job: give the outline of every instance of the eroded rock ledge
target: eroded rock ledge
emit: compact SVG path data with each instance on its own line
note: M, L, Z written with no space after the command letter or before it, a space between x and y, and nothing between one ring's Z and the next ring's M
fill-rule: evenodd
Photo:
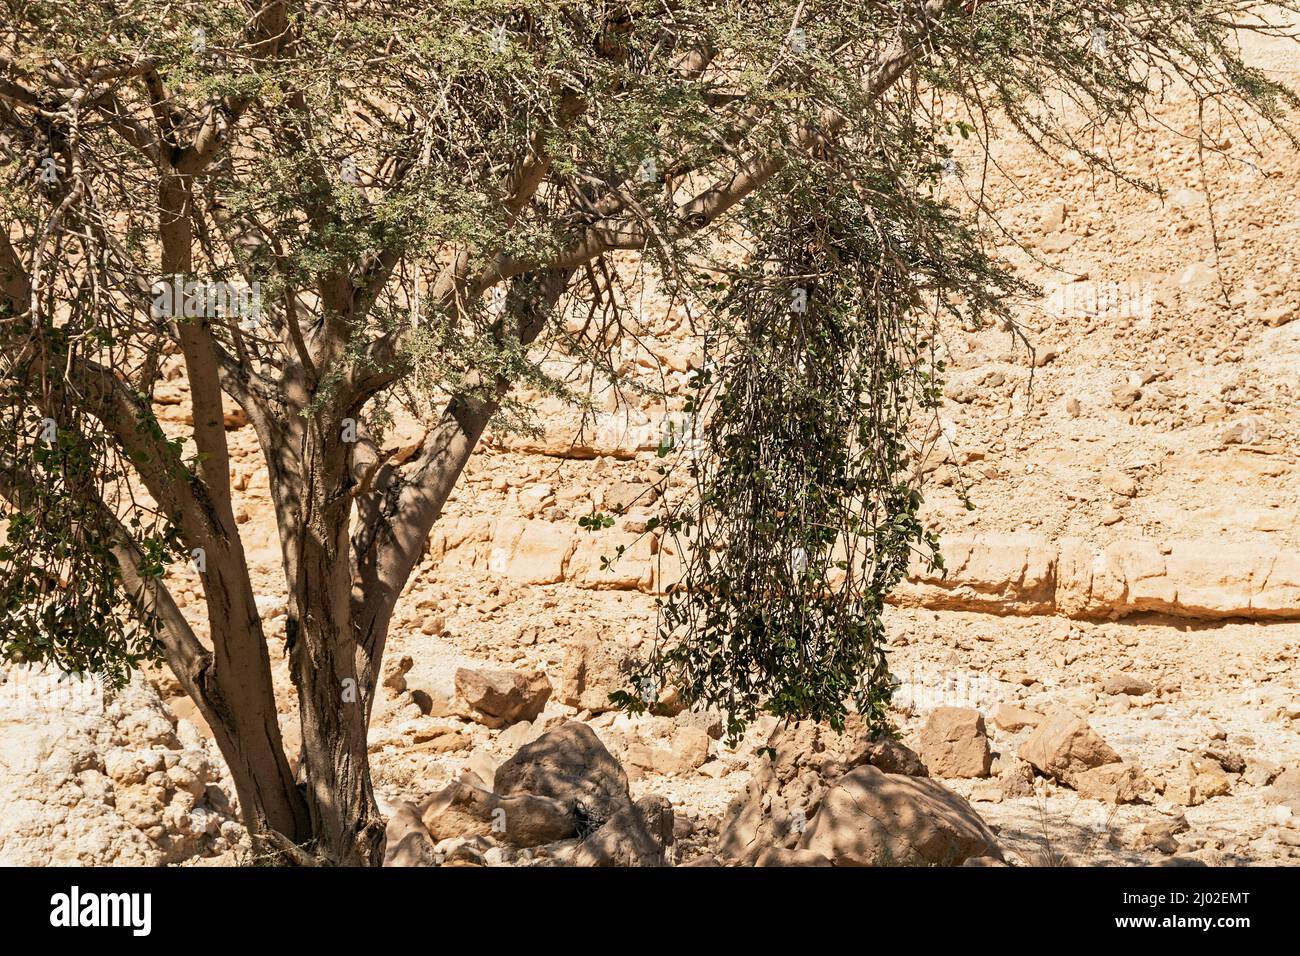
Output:
M1022 615L1049 614L1088 619L1154 612L1195 619L1300 619L1300 552L1264 535L1231 540L1212 538L1167 541L1129 539L1098 546L1080 539L1028 534L945 536L943 544L946 572L929 571L918 561L891 599L898 605ZM561 522L504 518L489 522L449 521L434 534L430 552L443 569L478 570L532 585L567 583L583 588L657 593L676 579L676 556L653 535L614 530L600 535L583 534ZM602 567L601 556L613 556L620 545L626 550L610 567Z

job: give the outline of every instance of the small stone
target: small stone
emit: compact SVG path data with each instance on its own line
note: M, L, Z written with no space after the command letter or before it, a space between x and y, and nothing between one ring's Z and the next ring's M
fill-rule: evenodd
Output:
M1001 803L1005 797L1002 785L997 781L988 780L978 782L972 787L970 799L972 803L978 802Z
M1063 226L1067 213L1066 203L1059 199L1048 202L1041 211L1039 219L1039 224L1044 234L1049 234L1057 231Z
M1228 774L1243 774L1246 768L1245 758L1239 752L1214 749L1206 749L1204 753L1206 757L1218 763Z
M1122 409L1126 409L1135 403L1142 394L1140 389L1125 384L1115 388L1112 392L1112 398L1115 405Z
M1207 758L1198 759L1186 758L1176 770L1165 778L1164 797L1186 807L1198 806L1213 797L1225 795L1230 792L1231 782L1217 762Z
M382 684L397 694L404 692L407 688L407 683L405 676L414 666L413 658L409 655L391 658L384 663Z
M1001 769L998 782L1004 798L1012 799L1032 796L1034 792L1035 775L1032 765L1022 760L1012 758L1006 761L1006 765Z
M1180 850L1180 845L1174 835L1173 825L1166 821L1158 821L1146 825L1138 839L1138 846L1154 848L1167 855L1175 854Z
M1280 772L1282 768L1277 764L1269 761L1252 758L1247 764L1243 778L1249 785L1256 787L1264 787L1271 783Z
M1078 238L1071 234L1058 232L1048 236L1041 244L1041 248L1048 253L1059 253L1067 251L1075 244Z
M1194 209L1204 204L1206 199L1205 194L1187 187L1182 187L1172 192L1169 197L1170 204L1175 208L1186 211Z
M1154 689L1153 685L1148 681L1135 675L1123 673L1115 673L1108 677L1103 684L1103 692L1110 695L1119 695L1142 696L1151 693Z
M1115 494L1127 498L1131 498L1137 496L1138 488L1136 481L1127 473L1112 469L1103 472L1101 479L1102 485Z

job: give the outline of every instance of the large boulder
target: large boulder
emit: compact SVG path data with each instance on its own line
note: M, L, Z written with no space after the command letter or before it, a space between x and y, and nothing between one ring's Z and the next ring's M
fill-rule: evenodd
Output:
M829 786L851 769L870 764L885 772L925 776L926 768L914 752L887 737L870 734L859 715L849 715L843 734L826 725L804 720L775 728L766 743L770 757L761 761L747 787L731 801L723 821L717 853L722 859L751 864L769 847L792 849L797 844Z
M931 774L941 777L971 778L988 776L992 765L992 754L983 716L975 708L941 707L935 709L921 732L919 752Z
M1083 718L1071 712L1062 710L1049 715L1020 749L1020 756L1041 773L1073 787L1076 775L1084 771L1109 764L1121 762L1122 758L1094 732Z
M525 673L508 669L488 668L458 668L455 674L455 687L457 696L468 708L467 716L489 727L497 729L522 721L533 721L539 716L551 693L551 684L545 675L539 672Z
M646 867L668 865L668 847L674 842L674 816L670 803L663 797L651 795L625 807L584 840L575 853L573 863L580 866Z
M532 847L572 837L577 833L577 823L571 807L551 798L526 793L501 796L462 780L453 783L428 799L419 809L423 825L435 841L482 836L519 847Z
M839 866L920 865L960 866L969 858L989 857L1003 859L995 834L965 800L935 780L884 773L872 766L862 766L846 774L825 796L821 806L797 845L800 849L820 854Z
M631 804L626 773L589 726L569 720L522 748L495 771L494 791L503 798L522 793L556 800L574 814L580 834L594 829Z

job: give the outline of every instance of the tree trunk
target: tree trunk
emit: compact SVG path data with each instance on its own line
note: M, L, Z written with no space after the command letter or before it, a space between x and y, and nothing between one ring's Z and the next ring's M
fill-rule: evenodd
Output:
M218 649L210 668L190 676L196 702L208 721L234 781L244 821L255 841L261 842L269 828L299 847L311 840L311 821L283 749L265 643L259 626L226 624L213 626L214 646Z
M497 407L496 403L469 401L459 397L451 399L440 421L424 442L424 462L411 481L405 481L394 471L386 470L377 483L376 495L359 509L363 530L352 541L359 569L353 593L358 652L358 674L367 690L367 723L379 685L380 669L389 627L401 592L417 566L435 522Z
M199 451L196 488L203 489L204 513L177 515L189 545L201 549L205 563L201 573L213 649L211 657L197 673L177 673L208 720L233 777L245 822L255 839L264 837L268 828L297 845L309 838L308 816L284 754L267 648L231 500L228 448L225 435L217 357L209 317L173 317L189 380L195 443ZM185 176L165 172L159 185L159 230L163 276L187 276L193 271L191 181Z
M352 631L350 599L351 577L348 556L348 528L352 499L345 481L348 449L336 426L323 414L307 431L304 455L304 495L295 602L299 617L288 621L287 630L293 676L298 691L308 806L318 855L338 865L378 866L383 860L385 827L373 795L366 740L369 690L357 678L357 643Z

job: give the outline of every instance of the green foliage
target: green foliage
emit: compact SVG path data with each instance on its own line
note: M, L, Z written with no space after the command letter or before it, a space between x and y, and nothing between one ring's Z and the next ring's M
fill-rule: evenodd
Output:
M8 416L0 416L0 428L6 433L0 458L0 488L20 504L0 527L0 657L9 662L51 663L66 672L98 674L120 686L141 663L157 659L156 622L124 585L115 552L128 532L102 505L102 490L96 487L113 455L83 436L95 429L61 427L47 418L34 429ZM140 574L146 579L161 579L180 546L176 536L157 526L149 528L140 514L132 515L130 532L141 550ZM27 477L20 488L11 483L18 471L9 467L15 454L29 463L21 470Z
M597 512L587 516L583 516L579 518L578 525L582 529L590 531L600 531L614 526L616 519L612 516Z

